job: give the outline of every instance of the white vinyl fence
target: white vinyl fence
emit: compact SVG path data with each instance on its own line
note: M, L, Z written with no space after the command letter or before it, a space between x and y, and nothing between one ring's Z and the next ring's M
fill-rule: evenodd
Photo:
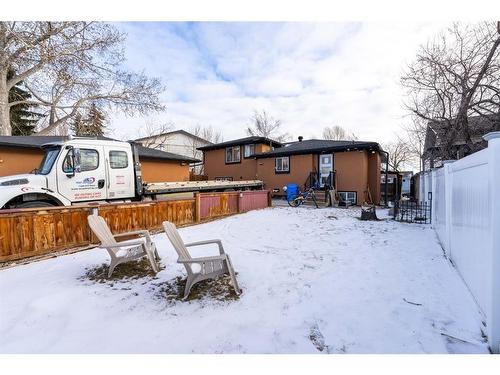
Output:
M492 132L483 137L488 141L488 148L456 161L444 163L443 167L421 175L420 180L420 197L422 201L432 198L432 224L447 255L454 263L486 317L488 337L492 351L500 353L500 132Z

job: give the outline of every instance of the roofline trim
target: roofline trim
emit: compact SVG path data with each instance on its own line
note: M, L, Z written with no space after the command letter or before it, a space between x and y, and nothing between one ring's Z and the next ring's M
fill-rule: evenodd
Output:
M157 137L164 136L172 134L181 133L187 135L188 135L201 141L206 142L210 144L214 144L213 143L205 139L195 135L183 129L178 129L180 130L175 130L170 132L162 133L154 135L144 137L135 139L132 141L136 141L139 142L145 140L146 140Z
M362 150L368 150L372 148L379 152L383 151L379 144L375 142L372 143L364 143L346 146L333 146L315 149L307 150L296 150L286 151L286 147L277 151L276 150L272 152L258 154L252 155L258 159L261 158L268 158L284 156L293 155L297 155L316 154L324 152L335 152L333 151L342 152Z
M253 140L251 139L241 138L246 140L239 142L240 138L232 141L228 141L210 145L204 146L197 148L197 150L204 151L208 151L220 149L223 149L227 147L242 145L253 144L259 144L257 143L265 144L269 144L272 146L277 146L281 147L283 144L277 141L275 141L269 138L263 137L257 137Z

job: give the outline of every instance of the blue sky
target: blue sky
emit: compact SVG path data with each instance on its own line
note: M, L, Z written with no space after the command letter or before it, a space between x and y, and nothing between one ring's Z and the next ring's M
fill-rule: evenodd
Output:
M132 70L143 71L152 76L160 77L166 87L162 99L167 108L165 113L146 118L138 117L129 118L115 117L111 123L117 138L135 138L142 135L141 128L146 123L155 124L170 122L178 129L189 129L197 125L210 125L222 131L226 140L243 136L254 110L265 110L272 116L281 120L283 129L295 138L300 135L307 138L320 137L324 126L339 125L357 134L360 139L384 142L394 139L394 133L406 121L399 78L404 67L414 57L417 47L439 31L444 25L432 23L312 23L160 22L117 23L117 27L127 33L126 49L127 67Z

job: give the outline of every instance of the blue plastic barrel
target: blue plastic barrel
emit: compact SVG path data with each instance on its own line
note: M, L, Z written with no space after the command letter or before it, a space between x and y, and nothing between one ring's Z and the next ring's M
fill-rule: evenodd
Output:
M299 185L295 184L291 183L293 184L288 184L286 185L287 191L286 189L287 195L287 200L290 201L297 197L299 193Z

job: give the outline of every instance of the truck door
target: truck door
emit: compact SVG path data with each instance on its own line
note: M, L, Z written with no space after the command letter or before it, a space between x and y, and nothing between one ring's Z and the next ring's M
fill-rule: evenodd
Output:
M106 199L106 175L104 151L103 147L84 146L86 148L74 148L70 146L63 149L57 165L57 184L59 193L73 202L100 200Z
M127 198L131 198L135 196L134 182L133 175L134 177L132 152L130 147L105 146L107 175L107 199Z

